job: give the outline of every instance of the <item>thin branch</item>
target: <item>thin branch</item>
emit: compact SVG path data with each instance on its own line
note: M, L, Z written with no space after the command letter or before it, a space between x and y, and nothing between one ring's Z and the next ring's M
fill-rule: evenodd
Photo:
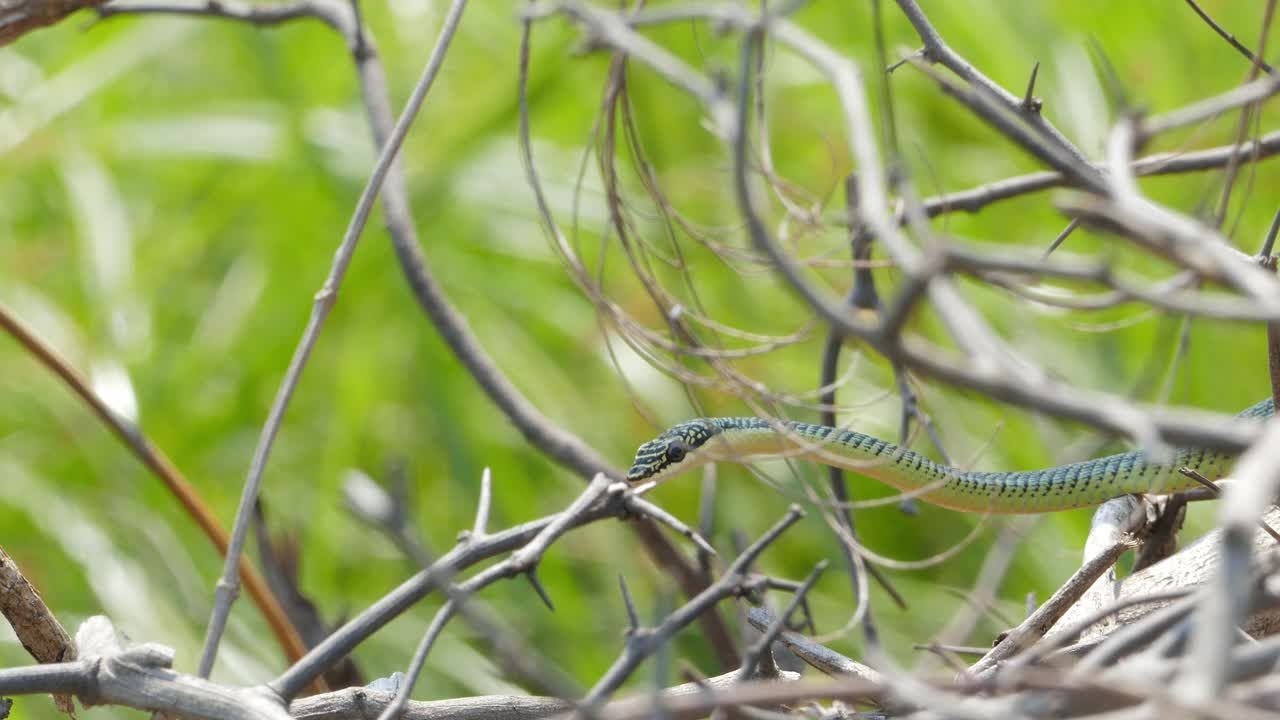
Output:
M1201 474L1193 468L1184 467L1179 469L1179 473L1196 481L1203 487L1208 490L1216 497L1220 497L1222 492L1218 485ZM1265 518L1260 518L1258 522L1258 527L1264 532L1280 543L1280 534L1266 522Z
M796 656L822 673L832 676L848 675L865 679L878 683L883 681L880 673L873 669L827 647L800 633L784 629L779 634L777 640L785 645ZM748 610L747 621L760 632L766 632L778 620L764 609L756 607Z
M1222 503L1218 524L1222 531L1221 548L1218 568L1209 581L1197 610L1192 643L1196 651L1189 655L1187 669L1196 668L1185 677L1184 697L1192 700L1217 697L1226 679L1226 660L1232 644L1232 629L1240 624L1249 598L1239 590L1248 586L1253 535L1264 509L1270 506L1280 490L1280 458L1272 451L1280 441L1280 418L1267 421L1262 437L1238 460L1233 474L1236 484Z
M632 494L627 497L628 509L634 514L647 517L656 522L665 525L694 544L700 554L709 558L719 554L704 536L670 513L636 494Z
M1107 184L1099 171L1072 146L1053 142L1031 128L1027 128L1022 121L1026 115L1017 111L1000 102L998 97L978 86L963 87L928 66L924 60L914 60L910 63L935 82L948 95L956 99L1001 134L1038 159L1064 175L1075 185L1094 193L1103 194L1107 193ZM900 4L907 0L899 0Z
M501 372L471 332L465 320L449 302L429 271L416 240L403 194L388 198L387 209L393 242L403 270L415 295L443 338L482 388L529 442L558 462L588 479L601 472L618 481L626 476L580 438L549 421ZM563 246L564 238L553 218L533 162L528 92L529 58L533 24L526 19L522 27L519 74L519 103L521 160L545 229ZM693 597L707 586L698 570L653 526L642 523L633 525L654 561L674 577L686 596ZM713 610L701 619L712 645L723 660L733 656L734 643L721 615Z
M751 239L803 300L846 338L861 339L888 356L901 358L905 365L942 381L981 391L994 398L1080 421L1131 437L1148 447L1158 449L1164 444L1240 450L1257 434L1256 424L1223 426L1206 418L1185 426L1176 413L1166 410L1149 415L1112 396L1062 386L1020 362L992 362L990 357L966 359L914 338L886 338L875 323L849 316L840 304L817 289L803 275L795 261L776 244L756 212L746 178L746 135L738 119L725 119L717 98L712 113L721 126L737 130L732 136L735 193ZM871 123L855 66L785 20L771 16L761 20L733 6L680 7L660 17L667 19L699 16L717 19L737 27L770 32L773 40L787 45L824 72L835 87L845 116L854 158L858 165L859 196L868 222L904 272L920 272L921 258L894 234L894 222L884 211L888 203ZM627 24L614 14L570 2L535 5L526 16L536 18L564 11L587 25L592 38L600 42L626 36ZM973 330L987 331L964 301L939 302L934 298L933 308L950 313L964 331L951 333L957 341L975 342ZM629 40L620 47L635 60L657 63L652 48ZM749 86L740 93L737 118L748 117ZM658 14L627 17L635 25L657 20ZM1244 267L1232 270L1254 282L1256 268ZM943 285L930 289L948 300L957 294ZM686 77L672 81L685 84ZM1266 277L1267 287L1275 284Z
M793 613L805 602L808 592L827 567L827 562L824 560L817 563L809 575L797 589L783 612L763 631L761 636L745 653L740 672L743 679L751 678L759 671L761 658L766 655L771 655L771 646L788 624Z
M98 616L89 619L76 635L82 657L78 661L22 668L0 669L0 695L9 694L51 692L76 695L85 706L109 704L154 711L177 712L186 717L214 720L291 720L280 699L258 688L228 688L200 678L175 672L171 668L174 650L151 642L122 649L115 638L115 629L105 617ZM86 626L94 626L94 632L86 634Z
M715 583L672 613L655 627L630 633L618 658L582 700L584 707L595 709L620 686L648 656L661 647L680 629L692 622L700 615L723 599L739 594L749 568L756 558L788 528L804 515L799 507L793 505L785 516L736 558Z
M553 541L581 522L583 517L609 488L611 482L603 475L598 475L567 509L547 524L527 543L502 562L457 585L446 579L441 586L447 599L435 615L419 643L392 702L380 713L379 720L395 720L406 706L424 666L428 655L445 626L453 617L460 615L498 648L506 665L544 690L552 692L561 697L569 697L577 694L577 687L562 673L549 671L549 666L539 655L513 641L510 631L504 631L470 600L473 595L497 580L514 577L524 574L532 578L537 562ZM488 537L487 533L474 531L461 533L458 545L468 545ZM487 515L486 505L490 502L489 492L482 491L477 514ZM624 485L618 484L614 489L615 494L629 494ZM546 601L545 591L535 584L540 596Z
M103 20L118 16L148 14L192 16L235 20L263 26L275 25L303 18L316 18L332 23L336 20L336 16L328 12L322 3L306 0L263 6L247 5L234 0L176 1L154 0L119 0L97 8L99 19Z
M1112 664L1160 637L1169 637L1175 628L1184 625L1195 607L1195 597L1189 596L1162 607L1135 621L1121 627L1112 633L1090 651L1073 670L1074 675L1086 676Z
M1055 238L1045 250L1043 257L1046 258L1051 254L1080 226L1081 222L1079 218L1073 218L1069 223Z
M570 506L528 543L512 554L510 561L513 572L532 574L540 560L552 543L577 523L578 518L604 494L612 482L608 476L602 473L594 478L583 493L578 496Z
M382 149L354 211L327 278L316 296L311 316L274 401L256 447L238 508L223 574L217 585L214 604L199 665L198 676L207 678L212 670L220 640L238 589L237 568L269 455L291 398L328 315L337 300L337 294L382 185L393 165L395 158L440 70L466 4L466 0L453 0L434 49L396 125Z
M325 639L305 656L268 685L272 692L291 700L318 674L339 658L346 656L368 637L427 595L443 588L464 569L498 554L515 551L531 542L551 525L565 518L565 513L558 513L480 537L468 537L423 570L384 596ZM575 515L569 524L578 527L607 518L636 516L635 506L630 500L633 493L622 483L614 483L594 504ZM484 583L520 574L509 562L503 562L485 571L494 575L478 575L467 582L481 582L475 578L485 577Z
M1080 567L1062 587L1019 626L1004 635L997 645L969 669L969 673L976 676L1025 650L1041 638L1084 594L1116 561L1132 545L1128 540L1118 542L1098 554Z
M940 63L978 89L999 101L1006 109L1019 111L1024 123L1033 128L1053 145L1072 156L1075 164L1087 164L1088 160L1081 151L1077 148L1041 114L1039 107L1024 107L1021 101L975 68L947 45L941 35L932 25L914 0L897 0L899 7L910 22L924 44L924 58L931 62Z
M388 170L382 195L383 207L395 252L413 294L440 334L482 388L530 442L552 458L588 479L600 471L618 479L623 475L581 439L550 422L514 387L484 350L460 313L451 305L429 269L414 228L403 177L398 162L393 162ZM127 12L191 12L261 24L272 24L295 18L314 17L333 27L345 37L355 60L376 144L383 148L394 131L386 81L371 39L351 14L343 14L341 4L301 2L265 7L242 5L231 0L187 5L141 2L113 3L111 14ZM655 561L672 573L691 597L702 587L696 571L654 526L648 523L631 523ZM717 612L708 614L702 620L718 646L733 647L729 634ZM648 515L642 500L633 498L631 511ZM654 518L665 523L670 516L652 512Z
M954 212L975 213L995 203L1050 189L1071 186L1071 181L1062 173L1043 171L1004 179L969 189L927 198L921 203L925 214L931 218ZM1224 167L1230 162L1232 157L1263 159L1272 157L1280 152L1280 130L1239 146L1231 145L1183 153L1159 153L1136 159L1133 164L1133 172L1142 177L1148 177L1197 172ZM904 213L900 213L896 219L900 225L908 221Z
M1080 635L1096 624L1126 609L1141 605L1153 604L1162 604L1187 597L1191 591L1186 589L1138 595L1119 599L1084 616L1063 629L1055 628L1054 632L1008 663L1013 667L1021 667L1034 663L1069 644Z
M1185 0L1195 13L1221 37L1255 66L1270 74L1274 74L1274 69L1251 51L1232 34L1228 32L1216 22L1193 0Z
M1230 205L1230 200L1240 168L1244 160L1234 158L1227 166L1223 180L1221 195L1215 217L1216 226L1221 227L1225 221ZM1260 101L1244 104L1237 122L1236 145L1244 144L1260 108ZM1265 55L1278 0L1266 0L1259 30L1258 55ZM1256 81L1262 69L1256 64L1252 64L1246 77L1250 81ZM1280 83L1280 77L1271 77Z
M1174 111L1150 117L1142 122L1139 139L1144 141L1158 135L1174 129L1203 122L1239 107L1256 104L1271 97L1280 92L1280 77L1274 75L1252 81L1219 95L1201 100ZM1242 153L1233 153L1236 158L1244 157ZM1237 147L1243 142L1242 138L1236 145Z
M422 670L429 652L448 621L456 614L458 602L451 598L442 605L436 614L415 651L404 680L396 691L394 699L378 714L378 720L396 720L400 718L418 677Z
M1280 309L1280 288L1274 276L1261 269L1247 256L1234 249L1225 238L1200 222L1157 205L1142 196L1132 169L1132 152L1136 143L1136 127L1132 118L1125 118L1116 124L1108 140L1109 193L1107 198L1088 198L1074 205L1075 212L1106 220L1152 251L1175 260L1182 266L1235 288L1268 309Z

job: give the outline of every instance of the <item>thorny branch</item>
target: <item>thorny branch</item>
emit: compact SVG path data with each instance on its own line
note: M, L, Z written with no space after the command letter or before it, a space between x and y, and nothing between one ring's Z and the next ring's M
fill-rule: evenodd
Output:
M454 598L464 598L498 579L528 573L531 553L546 551L551 537L605 518L630 517L646 514L650 506L635 496L621 483L609 484L602 476L566 511L492 534L465 535L457 546L329 637L280 678L260 690L266 696L291 698L328 664L345 655L359 643L406 608L432 592L448 586ZM476 563L503 552L514 552L512 556L455 587L449 585L451 579ZM28 686L25 674L0 671L0 686L7 692L41 692L46 685ZM697 608L704 609L710 596L702 595ZM81 694L85 685L71 685L72 691ZM698 613L690 611L687 620L693 620ZM688 528L677 528L692 535Z
M1242 449L1258 436L1256 425L1200 414L1197 418L1167 409L1148 413L1117 397L1061 385L1026 360L1014 359L943 276L937 264L926 262L898 231L888 212L887 192L856 67L799 28L774 15L758 19L735 6L685 6L621 16L580 3L535 4L528 14L535 19L562 12L580 22L597 45L615 48L659 71L672 70L665 78L704 101L716 125L729 130L735 165L733 179L749 236L796 292L833 328L850 338L856 338L923 374L982 392L992 397L1129 436L1158 452L1173 444ZM884 326L848 315L840 303L812 284L791 256L780 247L762 221L747 183L746 133L741 130L749 114L746 96L751 86L745 75L736 113L728 109L729 100L711 92L689 68L681 66L662 49L639 40L634 29L663 20L699 18L747 29L766 29L771 37L813 64L831 80L842 102L856 166L864 219L904 272L920 281L934 311L942 313L953 330L950 338L970 350L959 357L919 338L886 334ZM1212 264L1260 297L1280 310L1280 296L1273 279L1247 263L1232 264L1211 240ZM1154 238L1170 231L1175 253L1202 229L1144 202L1131 203L1145 212L1142 230ZM750 42L745 42L743 68L750 68Z
M1187 3L1197 15L1236 50L1253 64L1269 74L1273 74L1274 70L1271 66L1258 57L1234 36L1216 22L1193 0L1186 0Z
M803 515L798 506L792 506L786 516L741 553L716 582L686 604L669 615L662 623L652 628L633 626L628 632L623 651L609 669L583 699L583 705L593 709L615 692L643 660L668 641L675 632L692 622L709 608L724 599L741 593L748 569L764 550Z
M413 123L442 65L466 4L464 0L455 0L441 31L439 39L403 112L385 143L358 202L338 250L329 274L315 298L312 314L297 347L260 435L245 482L228 550L226 566L216 588L215 601L198 670L199 677L208 677L212 670L223 631L239 587L237 569L269 456L286 411L325 321L337 300L337 295L382 185L392 170L397 152Z
M623 475L583 441L550 421L512 384L485 351L459 311L452 306L435 279L422 252L409 209L408 197L402 171L392 155L386 168L383 192L383 206L394 249L414 295L441 335L480 385L535 447L587 478L601 472L618 479ZM386 81L372 39L344 5L331 2L303 2L263 8L228 3L181 5L140 0L111 4L103 15L133 12L154 13L181 12L240 20L256 24L273 24L290 19L312 17L325 22L343 35L352 51L364 93L364 98L376 142L384 148L394 132ZM702 588L696 571L650 523L633 525L658 564L673 573L687 594L694 595ZM701 619L715 645L725 657L732 657L732 642L717 613L712 612Z
M676 4L621 13L572 0L532 4L526 16L535 20L562 14L582 28L590 48L622 55L700 101L732 159L731 180L742 220L763 265L780 275L810 309L846 340L856 339L913 371L1030 408L1126 434L1159 455L1174 444L1255 449L1258 467L1241 466L1257 475L1250 507L1262 507L1280 483L1261 480L1280 476L1280 461L1260 460L1272 437L1255 427L1228 440L1230 422L1203 416L1180 428L1169 423L1173 413L1141 411L1122 398L1056 384L1041 369L1014 354L951 284L949 274L966 273L1020 291L1038 278L1055 276L1104 285L1112 292L1089 302L1098 308L1133 301L1172 311L1266 322L1280 316L1280 286L1206 223L1147 199L1136 181L1139 176L1226 167L1229 173L1242 159L1258 160L1280 148L1276 133L1212 150L1134 158L1140 146L1159 135L1265 99L1280 91L1280 85L1270 76L1174 111L1147 118L1122 118L1111 135L1105 163L1093 163L1044 117L1030 90L1020 99L994 83L949 47L915 2L897 3L924 43L924 52L907 58L992 129L1053 170L915 204L906 192L890 213L891 183L882 171L859 69L848 59L788 21L785 11L754 13L741 5ZM766 40L806 61L829 81L839 100L858 184L859 214L846 225L875 237L905 280L881 322L849 311L811 280L811 275L767 224L765 208L752 187L753 153L769 158L767 133L758 149L751 147L751 121L764 125L763 103L751 94L763 92L761 54ZM976 210L997 201L1060 185L1084 191L1059 203L1073 218L1071 226L1100 227L1119 232L1118 240L1157 254L1182 272L1155 286L1120 279L1112 264L1071 268L1044 260L1013 260L1005 247L969 265L970 254L919 221L957 210ZM734 83L719 88L695 68L643 35L646 28L687 20L702 21L740 33L742 52ZM1127 547L1128 540L1114 542L1084 565L1077 577L977 668L981 670L1035 642ZM952 355L908 334L909 318L924 304L941 319L959 353ZM1231 644L1230 623L1241 623L1247 611L1238 603L1212 623L1217 650L1210 660L1220 671ZM1224 519L1226 544L1246 560L1255 522L1241 518L1233 525ZM1223 563L1219 597L1229 597L1228 587L1239 587L1249 562L1239 559ZM821 411L832 414L834 368L829 361L823 375ZM1178 698L1196 708L1221 691L1221 683ZM1191 288L1209 280L1228 291L1211 295ZM942 64L962 81L930 70L929 63ZM780 184L767 168L763 173L777 194ZM865 273L869 258L855 257L854 267ZM795 210L783 199L789 217L779 227L786 230ZM592 288L593 298L602 307L610 303Z
M438 590L468 567L500 553L516 551L530 543L555 522L558 528L576 527L608 517L645 516L648 506L630 493L622 483L616 483L597 501L587 505L578 504L576 512L553 515L499 532L480 536L466 535L459 544L355 617L326 639L269 685L281 697L292 699L312 678L334 662L348 654L365 639L427 595ZM512 574L520 574L511 564L497 566Z

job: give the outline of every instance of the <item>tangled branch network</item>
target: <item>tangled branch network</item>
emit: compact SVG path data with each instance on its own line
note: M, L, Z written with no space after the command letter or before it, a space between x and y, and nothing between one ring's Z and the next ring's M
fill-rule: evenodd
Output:
M605 455L549 419L506 377L444 293L422 250L397 154L445 61L466 2L454 0L402 115L395 118L375 42L355 3L307 0L262 7L227 1L114 0L97 10L101 19L130 14L181 14L264 26L316 19L346 42L379 153L255 446L233 532L217 534L226 557L196 673L175 671L173 650L156 643L128 644L104 618L87 621L73 641L10 559L0 552L0 602L21 593L24 615L13 623L41 664L0 670L0 695L54 693L60 707L99 703L204 718L392 718L805 716L938 717L1278 717L1275 670L1280 664L1280 558L1277 553L1280 423L1269 418L1280 381L1280 332L1267 336L1273 395L1243 417L1165 407L1161 354L1127 393L1063 362L1063 330L1117 331L1155 317L1174 318L1174 348L1185 348L1190 319L1280 328L1280 293L1272 251L1280 216L1255 240L1238 231L1266 197L1256 181L1280 146L1280 131L1264 129L1262 105L1280 90L1264 46L1277 3L1267 1L1256 48L1234 37L1191 0L1186 3L1239 56L1244 79L1180 107L1143 112L1103 52L1083 82L1106 88L1115 112L1095 147L1082 147L1053 123L1055 101L1036 96L1037 64L1022 93L1009 92L951 46L916 1L868 2L865 50L826 41L796 18L804 3L678 3L629 7L565 0L530 1L520 15L520 149L530 191L557 257L597 310L636 406L658 429L680 415L715 416L732 401L753 417L720 425L695 423L642 448L629 478L641 484L720 456L700 455L712 435L734 432L770 458L815 458L830 465L828 488L801 482L799 491L838 537L853 593L847 626L863 629L859 661L818 640L807 599L828 563L814 562L802 583L765 575L754 567L805 513L794 503L723 563L709 541L715 480L704 482L704 522L695 530L647 499ZM388 535L417 571L332 633L305 646L287 617L272 623L290 660L274 679L242 689L209 680L242 575L268 617L284 614L241 557L274 441L379 195L398 264L420 310L482 391L529 444L588 483L562 511L496 531L488 527L495 481L483 474L474 522L438 557L422 545L396 499L369 488L348 489L351 513ZM967 510L1047 510L1099 502L1078 571L991 646L961 647L994 600L1026 525L1002 523L968 599L972 601L925 650L949 671L905 670L885 651L871 608L871 582L907 606L882 569L916 569L953 557L965 543L921 562L885 559L860 543L853 511L874 504L912 508L916 496ZM560 667L480 597L501 580L527 581L535 601L554 605L537 569L555 543L588 524L623 521L685 599L648 625L623 578L618 606L627 616L615 658L586 683ZM961 407L951 388L1125 438L1142 452L1069 466L1085 484L1127 472L1134 483L1030 509L1024 493L997 507L962 495L990 473L939 471L926 454L959 469L973 462L948 448L928 409ZM586 50L608 56L599 111L571 203L554 204L530 106L531 45L547 25L575 27ZM409 700L441 633L457 618L465 622L510 677L542 695ZM440 599L403 673L371 685L301 697L333 666L429 595ZM922 118L940 107L980 129L993 171L1026 165L1033 173L983 176L961 190L937 161L945 152L913 143ZM617 698L647 661L665 670L676 635L697 626L720 673ZM1220 497L1216 531L1173 554L1187 503ZM780 613L759 606L739 615L760 634L742 644L730 629L724 606L774 589L793 593ZM850 500L842 470L904 481L905 495L868 501ZM135 427L99 412L144 462L173 485L180 476ZM1212 177L1208 194L1158 202L1146 177ZM32 335L24 344L92 406L103 405L69 367ZM898 443L876 440L851 429L889 404ZM1202 130L1221 117L1237 120L1229 143L1200 143ZM774 657L782 646L815 672L803 678ZM1116 560L1137 547L1133 572L1119 584ZM828 437L859 449L831 461ZM1022 490L1060 476L1022 473ZM894 25L912 46L891 50ZM675 382L637 371L636 358ZM0 307L8 333L23 328ZM1232 463L1232 480L1207 478ZM1177 490L1163 497L1122 493Z

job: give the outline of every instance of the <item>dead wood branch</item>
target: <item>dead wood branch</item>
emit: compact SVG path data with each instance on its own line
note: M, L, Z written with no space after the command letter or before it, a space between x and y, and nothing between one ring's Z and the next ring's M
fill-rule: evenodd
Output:
M31 31L54 24L81 9L96 8L108 0L0 0L0 46L9 44Z

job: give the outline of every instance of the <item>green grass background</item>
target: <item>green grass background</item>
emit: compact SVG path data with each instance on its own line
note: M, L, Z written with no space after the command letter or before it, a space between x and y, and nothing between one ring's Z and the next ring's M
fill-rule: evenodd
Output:
M0 50L0 298L137 418L229 525L257 435L374 157L351 63L340 38L313 22L267 30L212 20L142 17L93 24L85 14ZM371 223L286 419L266 473L264 498L273 527L299 535L303 586L331 621L360 611L412 570L386 541L348 516L338 487L353 471L384 479L390 464L402 461L412 473L413 515L431 547L443 551L472 520L482 468L493 468L495 525L519 523L565 507L583 484L528 445L470 380L412 301L379 222ZM679 385L624 354L621 378L592 305L570 280L539 226L516 152L517 8L474 1L404 154L415 220L434 271L499 365L539 408L622 465L657 426L682 419L695 413ZM158 483L61 385L13 342L0 339L0 540L68 628L103 612L133 639L176 646L178 670L193 670L221 560ZM981 2L927 2L924 8L954 49L1016 94L1037 60L1046 116L1095 157L1118 110L1089 55L1094 42L1111 63L1130 107L1160 112L1233 87L1248 65L1179 2ZM1261 328L1194 320L1176 365L1181 320L1130 306L1095 313L1048 311L965 281L964 293L1019 350L1073 384L1168 401L1234 412L1267 392ZM631 531L604 522L566 537L546 556L541 575L558 608L550 614L523 583L499 584L482 595L526 640L589 687L621 648L625 615L615 578L625 575L647 617L674 600L672 583L654 570ZM720 241L743 248L724 149L706 130L695 102L636 65L629 76L639 136L668 194ZM562 223L572 226L575 177L598 113L608 58L575 53L577 32L555 19L537 26L532 61L532 109L538 160ZM921 194L956 190L1039 168L907 67L892 76L903 155ZM772 147L778 170L835 218L849 155L833 96L812 68L775 47L767 58ZM955 459L991 469L1055 464L1096 445L1091 432L927 382L920 390ZM904 664L959 610L995 535L990 529L950 561L921 571L888 571L911 604L903 613L877 588L872 603L891 653ZM757 333L783 333L805 324L810 314L767 272L739 273L682 237L702 301L717 319ZM1084 510L1043 518L1021 542L994 609L1015 622L1030 591L1044 598L1075 568L1090 514ZM436 0L365 5L398 109L421 70L447 7ZM978 518L928 507L912 518L889 507L858 513L861 536L875 552L901 559L927 558L962 539ZM455 622L432 654L414 697L432 699L510 690L486 643ZM933 223L957 236L1026 249L1045 248L1066 222L1043 193ZM786 472L773 467L785 497L739 468L722 467L714 542L727 550L732 529L755 538L800 494ZM661 323L614 243L598 250L605 210L598 180L582 189L576 239L591 262L604 258L606 290L622 308L661 330ZM274 677L283 660L251 603L238 602L214 678L247 685ZM868 3L811 2L794 20L867 67L875 64ZM844 419L892 438L898 409L885 363L852 350L858 364L840 400L859 407ZM1274 210L1275 165L1245 169L1226 226L1238 248L1255 253ZM439 600L433 596L367 642L355 656L369 679L402 669ZM762 557L761 570L798 579L821 557L838 558L833 536L812 513ZM795 346L735 365L778 391L805 392L817 383L820 333ZM696 66L733 70L737 38L683 23L650 36ZM1216 205L1221 173L1143 181L1151 197L1190 213ZM1077 232L1066 248L1156 278L1170 268L1104 234ZM835 564L813 595L820 632L838 631L853 610L847 582ZM1233 140L1236 114L1160 139L1151 150L1197 149ZM1263 2L1204 2L1205 7L1246 44L1256 45ZM653 498L691 523L697 518L697 481L663 487ZM664 249L663 225L627 174L638 235ZM894 7L885 7L891 54L917 47L914 33ZM718 671L694 629L682 636L675 651L709 674ZM807 234L798 248L842 257L840 232ZM0 630L0 667L26 665L30 660L6 627ZM715 413L746 412L734 397L701 390L696 397ZM14 717L54 717L46 697L18 698ZM989 613L969 641L983 645L1007 623ZM918 313L910 329L941 339L935 316ZM842 294L846 273L829 269L813 275ZM884 496L884 487L853 479L858 498ZM854 631L832 645L857 657L861 642ZM1200 531L1212 523L1212 508L1195 508L1191 525ZM129 710L92 709L84 718L135 717ZM881 270L881 290L895 287L896 272Z

